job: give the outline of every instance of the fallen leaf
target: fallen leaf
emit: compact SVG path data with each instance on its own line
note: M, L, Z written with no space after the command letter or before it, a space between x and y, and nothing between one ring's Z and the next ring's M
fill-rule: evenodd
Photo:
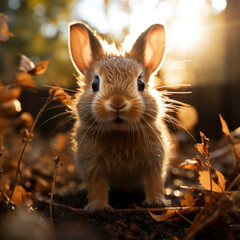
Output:
M25 87L32 89L35 89L36 87L36 85L34 81L33 82L33 78L29 73L23 72L19 72L21 73L16 74L16 78L15 83L20 86Z
M154 220L158 222L163 221L164 221L175 215L175 211L171 211L170 213L168 212L164 214L158 215L153 213L149 211L148 211L150 215Z
M9 32L8 29L7 20L8 22L8 16L1 13L0 14L0 43L7 41L9 38L14 36L14 34Z
M221 114L219 114L219 116L221 123L222 127L222 131L225 135L230 143L232 144L233 142L233 140L227 124L225 120L222 118Z
M33 69L27 72L30 74L35 75L41 75L46 72L47 68L48 68L49 60L45 60L47 61L42 61L37 64L34 69Z
M188 190L185 195L183 200L181 201L180 205L183 207L188 207L193 206L195 201L194 200L194 199L190 193L189 192Z
M72 99L73 98L60 87L57 86L53 86L49 91L49 95L55 98L53 99L57 101L58 101L68 106L69 105L71 105Z
M209 171L199 171L199 182L202 186L205 189L210 191L211 189L210 182L210 178ZM216 182L212 180L212 190L213 192L217 192L222 193L223 191L220 185L216 183Z
M14 202L17 206L21 206L26 200L33 200L33 197L31 193L26 191L22 186L18 185L17 185L14 190L11 201Z
M203 165L201 160L199 156L196 157L192 159L187 159L182 163L178 166L184 169L191 170L197 170L202 169Z
M226 180L224 176L221 172L214 168L215 172L218 177L218 184L220 187L223 193L225 190L225 188Z
M20 57L20 63L19 70L24 72L28 72L34 69L35 67L34 63L25 55L21 54Z
M208 144L209 140L200 130L200 135L202 143L195 144L196 149L206 158L209 158Z

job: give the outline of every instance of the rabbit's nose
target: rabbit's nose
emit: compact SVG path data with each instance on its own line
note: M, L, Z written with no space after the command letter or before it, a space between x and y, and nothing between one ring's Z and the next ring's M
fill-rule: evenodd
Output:
M128 103L125 103L122 105L121 106L112 104L113 103L109 103L110 107L119 111L120 110L124 108L127 104Z
M120 94L116 94L112 96L111 96L108 101L108 107L106 107L110 110L115 110L119 111L124 109L127 108L128 102L126 98Z

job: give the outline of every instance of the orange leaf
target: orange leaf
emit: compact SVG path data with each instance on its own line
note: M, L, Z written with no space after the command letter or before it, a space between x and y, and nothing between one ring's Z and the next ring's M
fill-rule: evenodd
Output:
M8 19L8 16L1 13L0 14L0 43L3 42L7 41L9 38L14 36L14 34L13 34L8 31L8 27L7 23Z
M151 216L154 220L158 222L163 221L164 221L175 215L175 211L172 211L172 212L159 215L153 213L149 211L148 211Z
M182 207L188 207L193 206L194 202L194 198L192 196L189 192L188 190L185 195L183 200L180 202L182 203L180 203Z
M26 56L22 54L20 56L20 63L19 70L24 72L28 72L34 69L35 67L34 63Z
M202 143L195 144L196 149L206 158L208 158L209 157L208 146L209 139L200 131L200 135Z
M216 169L214 169L216 173L216 174L218 177L218 184L220 187L223 193L225 190L225 186L226 180L222 173Z
M30 70L31 71L27 72L33 75L41 75L46 72L47 68L48 68L49 60L45 60L47 61L42 61L37 64L34 69Z
M222 127L222 131L225 135L230 143L233 143L233 140L227 124L225 120L222 118L221 114L219 114L219 116L221 123Z
M196 157L192 159L187 159L182 163L181 163L179 167L184 168L182 169L193 170L202 168L203 165L201 160L199 156Z
M195 143L195 147L203 156L205 154L203 144L201 143L197 143L196 145Z
M30 192L26 192L24 188L22 186L18 185L17 185L14 190L12 197L12 202L14 202L17 206L21 206L26 200L33 200L33 197L31 193Z
M68 105L66 106L71 105L71 103L72 97L67 93L60 87L56 86L53 86L49 91L49 95L55 98L53 99L60 102L63 104Z
M34 81L33 82L33 77L29 74L25 72L21 72L17 74L16 75L16 81L15 79L16 84L20 86L29 88L31 89L36 88L36 85Z
M211 190L210 181L209 171L199 171L199 182L202 186L203 188L207 190ZM216 183L216 182L212 180L212 190L213 192L217 192L222 193L223 191L220 185Z

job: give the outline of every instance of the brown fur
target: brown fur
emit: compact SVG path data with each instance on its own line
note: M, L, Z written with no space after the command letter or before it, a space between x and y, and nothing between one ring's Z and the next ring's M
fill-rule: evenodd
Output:
M143 185L146 195L145 203L152 205L165 205L163 181L168 163L169 142L168 131L162 119L165 110L163 101L160 95L150 88L149 83L150 76L160 64L165 50L160 50L159 57L155 51L163 45L156 45L156 39L161 37L161 41L165 41L162 25L153 25L139 37L130 52L125 52L124 55L111 53L108 49L101 47L100 42L85 25L78 23L70 25L70 53L73 61L80 74L79 82L84 85L80 92L75 96L75 103L73 108L76 113L77 121L74 132L74 137L76 145L76 162L77 168L88 189L88 203L86 210L91 212L111 207L108 203L108 192L111 187L128 190L136 188ZM100 88L99 92L93 92L91 86L96 74L100 79ZM138 91L137 80L140 74L146 85L144 92ZM118 115L124 121L118 125L113 121ZM79 42L79 46L71 45ZM78 59L85 59L84 61Z

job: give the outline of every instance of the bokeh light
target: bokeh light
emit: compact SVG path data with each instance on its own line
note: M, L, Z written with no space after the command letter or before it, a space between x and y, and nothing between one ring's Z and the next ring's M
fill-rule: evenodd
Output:
M224 11L227 6L227 1L225 0L212 0L212 4L213 8L219 12Z

